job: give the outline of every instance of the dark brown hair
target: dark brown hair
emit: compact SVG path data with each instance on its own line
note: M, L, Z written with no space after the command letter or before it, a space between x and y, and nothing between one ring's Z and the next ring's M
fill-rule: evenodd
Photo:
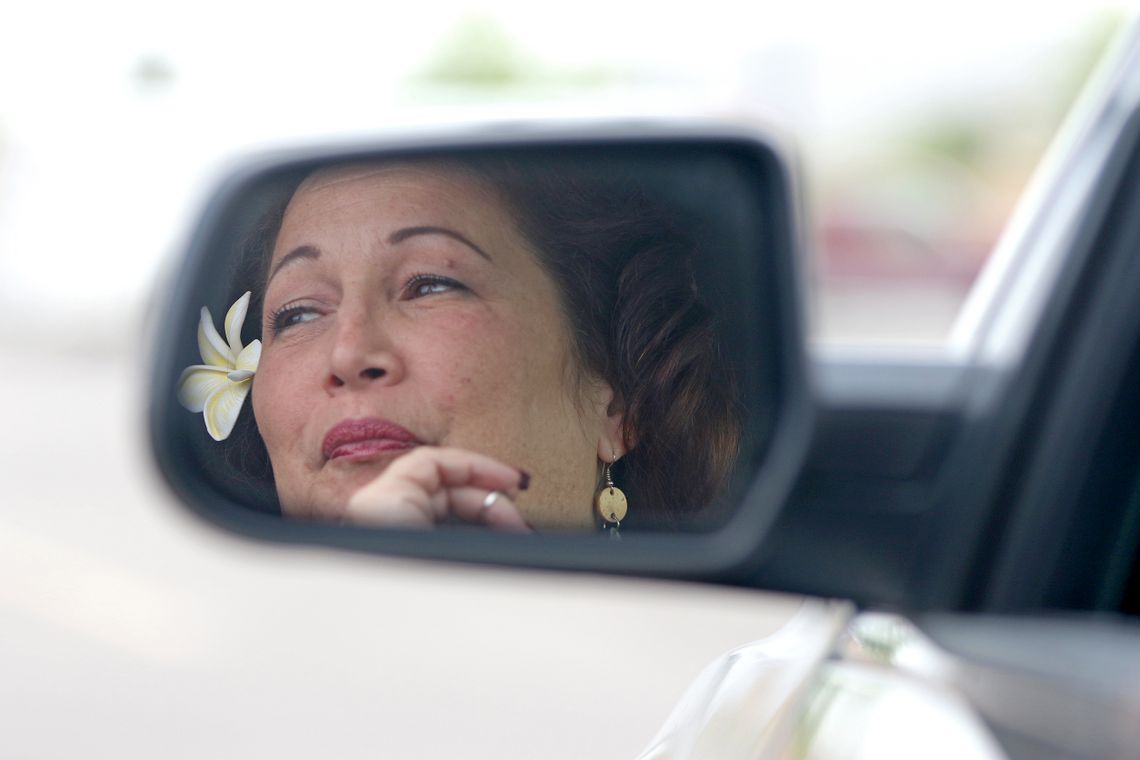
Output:
M673 527L690 520L717 497L735 461L740 435L734 383L719 350L713 315L699 297L693 274L694 244L670 219L664 207L637 176L624 174L603 162L593 167L547 157L537 161L481 156L467 160L425 161L428 165L468 172L498 192L559 289L572 330L579 371L604 380L614 391L615 403L623 415L626 453L614 468L614 479L630 499L630 527ZM294 185L263 217L243 247L235 292L254 291L249 313L260 315L266 274L283 214ZM264 475L269 461L249 413L245 410L228 445L240 461L231 460L246 473Z

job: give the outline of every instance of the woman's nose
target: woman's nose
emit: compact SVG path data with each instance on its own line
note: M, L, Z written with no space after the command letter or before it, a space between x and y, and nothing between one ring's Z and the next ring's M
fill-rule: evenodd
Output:
M325 380L325 388L331 393L341 388L363 388L379 384L390 385L400 381L404 373L403 363L391 341L390 337L382 326L370 323L367 319L344 319L337 326L329 364L329 372Z

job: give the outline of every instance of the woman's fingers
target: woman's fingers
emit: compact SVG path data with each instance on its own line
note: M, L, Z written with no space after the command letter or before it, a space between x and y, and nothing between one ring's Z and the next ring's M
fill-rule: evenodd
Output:
M394 469L403 476L414 480L426 490L435 490L445 487L458 487L471 486L515 494L527 487L529 476L517 469L485 455L463 449L444 447L420 447L393 461L388 470Z
M465 521L508 530L530 530L512 500L528 485L529 476L517 469L484 455L462 449L421 446L393 460L379 476L356 492L349 502L345 518L352 522L389 527L428 527L453 516ZM491 492L501 494L490 499Z

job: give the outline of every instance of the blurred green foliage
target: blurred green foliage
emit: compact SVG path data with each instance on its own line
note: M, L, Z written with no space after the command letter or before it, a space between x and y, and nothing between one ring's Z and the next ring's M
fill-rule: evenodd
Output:
M426 65L410 82L416 95L437 94L442 91L462 96L559 94L569 89L581 90L602 86L615 80L615 73L601 64L580 68L553 65L532 54L522 45L494 18L486 15L471 13L462 17L443 38Z
M929 115L901 138L913 158L927 156L950 160L976 171L1009 169L1010 164L1035 163L1115 37L1123 28L1127 19L1121 11L1103 10L1092 15L1077 32L1075 42L1057 58L1042 62L1042 76L1047 78L1049 87L1027 86L1022 97L1014 96L998 113L961 103L952 103L938 113Z
M452 86L483 89L501 89L520 84L528 79L528 71L534 67L502 27L491 17L472 14L463 17L444 38L429 64L417 79L420 84Z

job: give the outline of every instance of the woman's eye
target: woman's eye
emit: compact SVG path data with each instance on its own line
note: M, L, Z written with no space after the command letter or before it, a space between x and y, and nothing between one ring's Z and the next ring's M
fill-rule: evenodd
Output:
M436 275L417 275L409 280L407 287L408 298L412 299L445 293L458 290L466 290L465 286L457 281Z
M308 307L299 305L282 307L272 314L270 322L273 332L277 334L295 325L313 320L318 316L315 311Z

